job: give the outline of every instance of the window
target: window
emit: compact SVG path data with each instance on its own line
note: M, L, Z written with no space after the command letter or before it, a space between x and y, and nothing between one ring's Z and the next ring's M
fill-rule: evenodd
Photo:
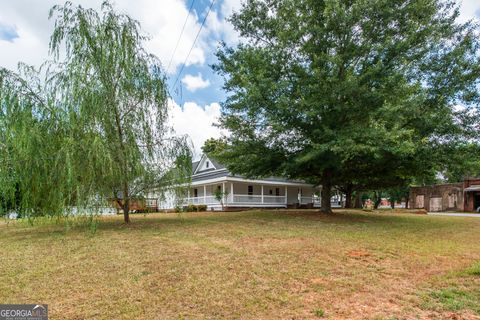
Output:
M253 186L249 185L248 188L248 195L253 195Z
M280 188L276 188L275 190L275 194L276 196L280 196Z
M221 192L221 186L217 186L218 193L219 192Z
M206 161L206 168L209 168L209 161Z
M417 195L415 201L415 208L424 208L424 195Z
M194 197L198 197L198 190L196 187L194 190Z
M273 195L273 190L271 188L269 191L269 195Z

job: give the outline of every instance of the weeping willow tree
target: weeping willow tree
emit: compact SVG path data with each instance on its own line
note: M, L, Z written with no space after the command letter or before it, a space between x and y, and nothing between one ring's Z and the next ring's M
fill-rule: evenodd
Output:
M66 129L66 119L59 109L55 108L52 97L40 80L38 72L31 67L20 65L18 75L5 69L0 69L0 213L11 210L24 213L30 217L35 217L47 213L52 215L61 213L74 185L69 185L68 172L67 154L64 144Z
M20 193L22 210L40 215L64 212L65 208L72 205L86 206L102 199L120 199L126 224L130 221L129 214L132 200L153 192L157 195L186 181L190 168L190 150L184 137L176 137L167 123L168 111L168 95L164 77L159 60L144 49L145 36L141 33L139 23L126 15L116 13L111 4L104 1L100 12L73 5L69 1L65 5L53 7L49 16L56 21L50 44L50 52L53 59L44 67L45 80L41 81L3 71L0 102L2 107L0 135L10 138L11 142L1 146L11 153L2 162L0 176L5 185L2 189L2 198L15 199ZM38 180L37 185L31 180Z

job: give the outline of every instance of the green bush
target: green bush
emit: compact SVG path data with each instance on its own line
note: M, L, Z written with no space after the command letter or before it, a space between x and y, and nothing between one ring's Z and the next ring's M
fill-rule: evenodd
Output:
M190 212L195 212L206 211L207 209L207 205L199 205L189 204L188 206L184 207L183 206L183 211Z

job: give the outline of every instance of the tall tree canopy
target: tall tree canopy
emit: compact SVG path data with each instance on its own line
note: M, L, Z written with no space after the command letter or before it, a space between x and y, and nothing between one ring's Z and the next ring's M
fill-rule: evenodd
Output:
M332 185L349 182L362 184L371 180L366 173L356 174L366 169L390 167L388 181L400 181L433 165L434 160L430 152L436 145L452 143L464 133L463 120L453 107L458 104L466 106L476 105L479 97L477 88L480 71L478 33L474 23L457 24L458 10L452 1L430 0L372 1L350 0L247 0L239 12L230 17L234 27L246 41L235 48L224 46L217 53L219 63L213 68L226 79L225 88L230 94L223 106L221 125L233 133L226 138L226 145L217 155L232 171L250 176L280 175L301 179L322 185L322 210L330 213L330 190Z
M31 170L32 179L42 179L42 175L60 174L59 179L51 186L45 181L53 181L50 177L44 181L46 190L38 195L47 201L52 197L58 197L58 205L60 212L66 206L79 203L88 203L97 198L122 198L125 222L129 222L129 211L131 199L152 191L161 192L165 187L177 184L189 176L190 151L184 137L174 137L172 130L167 126L168 98L164 77L159 60L143 48L145 38L140 31L140 24L126 15L116 13L111 4L104 1L101 12L68 3L53 7L49 15L56 20L50 44L53 61L44 72L47 76L42 89L42 102L38 101L30 88L34 83L22 79L16 86L8 85L15 75L4 72L6 81L1 91L9 93L1 97L0 104L7 111L12 109L11 95L23 111L2 114L0 133L11 136L12 143L5 148L18 149L18 155L12 154L10 164L23 156L18 167L9 169L19 173L22 169ZM34 152L34 148L40 149L41 155L38 160L42 165L52 157L59 160L58 172L51 166L36 168L27 163ZM28 177L17 177L23 194L29 183ZM44 130L34 135L19 130L30 125L36 130ZM10 120L23 115L26 119L13 124ZM22 210L31 210L31 201L26 201ZM7 178L8 171L3 171L3 179ZM40 205L37 211L49 209ZM11 122L11 127L2 125Z

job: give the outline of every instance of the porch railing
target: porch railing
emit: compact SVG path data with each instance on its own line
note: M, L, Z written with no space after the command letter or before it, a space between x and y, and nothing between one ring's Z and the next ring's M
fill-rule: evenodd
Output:
M262 196L260 195L234 195L233 198L233 203L261 203L262 201Z
M300 204L309 204L311 203L316 204L320 204L320 198L318 197L303 197L303 195L300 199Z
M301 197L300 200L300 204L304 205L308 204L312 204L312 202L315 207L320 207L321 205L321 198L319 197ZM331 206L334 208L338 208L342 207L342 202L338 199L332 198L331 202Z
M217 200L216 200L214 196L205 196L207 197L199 196L201 197L196 197L184 198L183 201L186 204L196 204L194 205L201 204L219 204L221 203Z
M262 195L251 195L233 194L233 200L231 195L228 195L224 201L223 201L225 205L232 204L285 204L285 196L278 196L264 195L262 200ZM192 197L183 199L184 204L196 204L218 205L221 203L212 196L208 196L204 197L200 196L198 197Z
M286 200L284 196L278 196L264 195L264 203L269 204L285 204Z
M235 194L233 195L228 195L223 202L224 205L233 204L249 204L282 205L286 203L286 199L285 196L263 195L263 202L262 199L262 195L255 195ZM183 198L184 205L193 204L220 205L220 201L216 200L214 196L201 196L197 197ZM300 197L299 202L303 205L312 204L316 207L321 206L321 198L317 196L311 197L304 197ZM331 203L333 207L340 207L342 206L341 202L337 199L332 199Z

